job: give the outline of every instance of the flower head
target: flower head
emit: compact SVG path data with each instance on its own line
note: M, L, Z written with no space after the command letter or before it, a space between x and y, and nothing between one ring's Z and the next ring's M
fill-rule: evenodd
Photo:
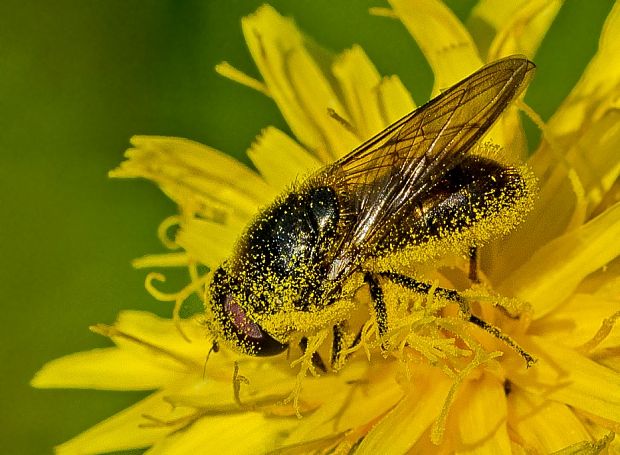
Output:
M118 390L156 390L152 395L57 448L60 453L91 453L150 446L150 453L184 453L209 450L261 453L288 448L291 452L420 453L438 452L547 453L567 448L576 452L619 448L612 435L620 430L620 312L618 175L620 67L617 62L620 9L616 4L606 21L597 52L567 99L545 126L528 107L521 105L540 125L544 139L536 152L529 154L516 108L510 108L486 137L493 142L509 160L527 159L539 181L540 195L530 215L512 235L497 240L480 251L479 284L467 281L467 261L454 257L410 269L432 284L426 295L415 295L392 282L384 285L387 310L395 315L387 339L378 337L376 319L368 309L369 296L361 292L350 318L360 317L360 339L337 373L320 373L313 355L328 356L324 331L307 338L305 349L274 357L251 357L224 347L213 353L214 342L202 315L184 319L177 317L184 300L195 294L203 298L214 271L230 255L236 240L255 215L295 181L343 155L414 108L413 99L396 76L382 78L359 46L335 56L323 51L268 5L242 21L245 38L263 79L255 80L224 63L216 69L222 74L268 95L278 105L296 139L273 127L266 128L248 152L258 174L212 148L182 139L162 137L134 137L125 162L110 174L115 177L142 177L154 180L179 207L179 214L164 221L159 231L164 245L174 251L135 260L138 267L188 267L191 279L187 286L175 294L162 293L155 285L165 277L153 272L147 279L147 289L158 299L176 302L174 319L166 320L141 312L122 312L114 325L96 325L93 330L110 338L116 347L70 355L47 364L32 380L37 387L87 387ZM435 94L478 69L482 63L515 53L534 55L561 2L531 2L500 5L482 1L472 12L472 29L483 21L494 39L475 39L447 8L438 2L390 0L391 9L375 9L374 13L400 19L417 41L435 73ZM483 319L500 330L497 336L469 323L432 292L437 286L458 289ZM523 352L539 360L532 368L526 368ZM167 234L176 226L174 239Z

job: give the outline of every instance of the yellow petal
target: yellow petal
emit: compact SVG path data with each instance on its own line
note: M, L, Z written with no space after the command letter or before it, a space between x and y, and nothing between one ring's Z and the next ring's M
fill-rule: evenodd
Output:
M527 4L529 0L518 0L507 2L500 0L479 0L470 13L466 23L468 29L483 59L488 61L488 52L492 42L507 24L511 23L511 18L521 9Z
M511 243L529 243L535 248L586 220L594 213L607 207L599 205L606 197L620 174L620 163L617 152L620 147L620 112L608 110L597 121L584 124L579 134L571 135L572 143L561 146L559 142L553 145L557 150L550 150L550 146L545 145L533 156L532 165L537 175L544 175L544 166L552 166L549 175L541 180L541 191L536 206L518 235L511 239ZM524 255L524 250L516 246L515 253L520 256ZM565 150L567 155L557 153L560 149Z
M117 331L130 337L112 336L113 341L120 347L140 352L151 351L158 355L162 355L171 357L190 366L195 366L200 372L203 368L206 356L210 349L211 343L205 335L205 328L194 320L181 320L182 331L190 338L189 342L184 339L171 319L164 319L147 312L135 311L122 311L119 315L117 320L113 327ZM224 356L216 356L209 362L215 362Z
M571 208L572 200L563 203L557 200L567 194L566 187L570 190L565 177L569 169L574 169L584 189L586 197L589 203L588 212L591 213L620 175L620 162L617 151L620 144L620 115L618 111L618 99L620 99L620 63L617 58L620 53L620 44L617 38L620 34L620 5L616 2L604 25L597 52L584 72L581 78L548 123L545 133L550 141L542 144L540 150L534 155L532 163L537 174L545 177L542 183L543 194L541 198L542 208L553 211L566 224L565 212Z
M600 365L571 349L541 337L530 336L524 347L530 352L534 352L538 357L538 362L528 370L514 370L509 379L528 392L543 397L548 400L554 400L614 422L620 422L620 374Z
M131 141L135 148L126 151L126 160L115 170L110 172L110 176L129 178L140 177L147 178L157 183L168 196L190 213L198 212L209 218L217 217L245 222L253 216L257 207L272 199L277 194L259 176L232 158L216 150L189 140L165 137L135 136Z
M486 56L486 61L492 61L512 54L524 54L531 58L535 55L537 49L554 19L562 3L560 0L537 0L508 2L496 0L484 0L479 2L473 10L468 21L468 26L475 38L481 53ZM517 110L513 106L501 117L498 123L488 135L491 140L504 148L503 153L513 161L521 161L527 157L527 145Z
M511 430L518 434L518 440L521 444L536 453L548 453L559 450L574 444L591 439L589 434L570 408L564 404L542 398L535 395L527 394L517 387L514 387L508 398L508 407Z
M321 163L316 157L309 153L295 141L277 128L269 127L264 129L248 151L248 155L263 177L273 188L280 192L286 190L298 177L306 175L320 167Z
M249 49L270 93L296 137L310 150L316 153L323 162L328 162L352 149L359 141L340 124L329 116L328 109L332 109L346 119L348 115L323 71L316 57L319 51L316 47L311 48L315 53L311 54L308 41L299 31L292 20L283 18L270 6L264 5L251 15L242 19L242 28ZM323 52L323 57L328 61L328 55Z
M520 163L524 161L528 155L528 147L527 142L520 117L519 109L513 105L508 107L486 135L484 140L501 147L500 153L504 162L513 163Z
M439 93L473 72L481 66L482 62L471 37L463 25L447 6L437 0L390 0L390 4L400 19L414 38L428 61L435 77L434 87L432 93L434 97Z
M387 122L382 113L377 90L381 80L380 76L376 69L362 49L358 45L338 56L333 65L333 72L343 90L345 102L355 130L361 140L365 140L376 134L387 126Z
M510 453L510 442L506 425L507 417L506 399L502 384L494 377L490 375L483 375L480 379L465 382L462 390L459 391L459 397L452 407L451 412L457 420L458 435L456 439L456 448L455 453L462 454L476 453L481 454L491 454Z
M207 220L193 218L182 224L176 239L178 245L185 249L190 256L213 269L219 265L225 259L230 255L237 237L241 234L243 228L242 224L232 224L224 225Z
M100 349L69 355L46 364L33 378L32 383L34 387L72 387L119 390L150 390L183 378L191 372L201 371L210 345L204 334L204 329L194 322L189 320L182 321L182 328L192 341L191 343L182 338L173 321L159 318L149 313L134 311L126 311L119 314L117 322L110 330L110 336L120 348Z
M189 414L188 409L172 409L169 403L164 399L167 393L175 390L174 388L155 393L143 400L94 426L77 436L55 448L57 454L97 454L143 447L147 447L178 429L179 425L148 427L138 426L149 422L143 416L165 416L171 420Z
M597 455L604 453L617 454L619 445L614 445L615 432L609 432L598 440L591 442L581 442L567 447L554 453L553 455Z
M186 266L191 262L190 258L186 252L181 252L177 253L173 253L155 254L147 255L137 258L132 261L132 266L136 268L165 267L182 267Z
M481 67L483 63L472 39L467 30L450 9L437 0L391 0L390 2L396 13L403 22L420 47L431 67L435 78L432 95L435 96ZM525 155L526 145L516 108L509 108L496 125L492 127L486 138L504 149L503 153L509 157L520 158Z
M578 347L591 340L600 328L604 319L610 317L620 310L620 299L604 298L598 295L582 294L575 294L568 302L546 316L533 322L527 333L543 336L548 339L560 342L569 347ZM620 346L620 329L612 330L606 339L601 343L600 347Z
M552 241L532 255L528 261L500 284L499 290L507 295L513 295L533 305L534 312L537 318L549 313L572 294L579 284L586 276L610 262L620 254L620 202L583 226Z
M149 450L149 454L166 454L178 455L210 453L232 453L236 455L249 454L263 454L275 450L281 443L282 438L293 428L304 423L294 418L290 419L280 419L268 418L259 413L247 412L242 412L238 415L210 416L199 420L186 430L172 435L156 444Z
M405 453L426 431L438 416L448 392L451 383L446 377L431 368L425 377L419 376L414 377L413 387L403 398L366 436L358 447L355 454L400 453Z
M595 295L604 299L617 299L620 294L620 259L612 262L600 270L590 275L582 284L578 290L579 293L595 294Z
M258 91L269 97L271 96L265 84L249 76L231 65L227 62L222 62L216 65L215 70L217 73L238 83Z
M151 356L145 356L138 353L116 348L106 348L72 354L54 360L44 365L42 369L37 372L31 382L32 386L40 388L87 388L103 390L151 390L156 389L175 380L186 376L183 366L169 359L162 358L155 362Z
M544 133L546 139L529 162L540 180L541 190L539 200L522 227L505 241L502 249L510 259L508 266L513 269L523 264L533 251L609 206L618 197L613 195L614 183L620 174L620 163L617 152L620 146L620 113L617 108L620 97L620 63L617 58L620 48L617 37L620 33L620 4L616 2L604 26L598 50L579 81L546 126ZM498 269L496 277L504 275L508 269Z
M337 376L329 375L316 379L310 379L304 383L304 396L321 400L321 406L310 415L303 418L303 424L294 430L284 442L284 447L323 438L367 424L390 409L403 396L403 391L396 383L394 379L397 365L393 362L374 362L370 366L365 357L349 363Z
M601 111L617 108L617 99L612 96L618 93L618 84L620 80L620 62L617 58L620 53L620 43L617 38L620 33L620 5L616 2L608 16L602 30L597 52L588 65L581 78L548 124L548 132L564 143L570 144L573 140L572 136L579 134L582 128L601 115Z
M387 124L391 124L415 109L416 105L411 95L404 86L401 81L397 76L384 77L378 86L380 107L384 113L383 115L386 120Z
M481 52L487 56L485 60L490 61L513 54L524 54L531 58L535 55L538 48L559 10L562 4L561 0L524 0L507 2L499 0L484 0L479 2L472 11L468 21L468 27L471 31Z

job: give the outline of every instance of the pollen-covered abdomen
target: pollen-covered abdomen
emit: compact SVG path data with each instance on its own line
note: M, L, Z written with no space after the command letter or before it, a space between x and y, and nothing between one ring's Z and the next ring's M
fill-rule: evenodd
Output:
M507 232L516 225L530 208L534 191L534 180L526 169L506 166L488 158L473 155L465 158L457 165L446 172L420 197L409 203L410 207L404 211L408 214L396 223L388 223L380 233L374 256L383 256L407 251L414 261L421 262L449 251L465 251L471 246L480 244L493 237Z

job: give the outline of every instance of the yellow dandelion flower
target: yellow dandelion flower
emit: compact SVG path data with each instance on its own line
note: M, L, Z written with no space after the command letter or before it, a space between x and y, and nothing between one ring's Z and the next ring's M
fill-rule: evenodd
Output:
M537 151L529 154L516 108L509 108L486 137L495 145L480 146L482 152L509 154L508 160L527 160L539 180L540 194L529 217L510 235L492 242L480 251L479 284L468 281L468 261L454 257L415 271L432 283L424 296L414 295L393 283L384 284L386 307L399 315L383 345L377 335L377 319L368 313L369 295L355 295L366 311L358 344L337 372L321 373L313 353L325 358L327 341L322 330L305 340L305 350L271 357L242 356L223 344L217 353L202 317L178 318L181 305L193 294L204 297L214 271L230 256L234 244L252 218L297 179L342 156L414 108L413 100L397 77L381 77L360 46L335 56L325 53L268 5L242 20L243 33L263 80L252 79L225 62L216 67L221 74L266 94L277 104L296 139L273 127L266 128L248 152L258 174L212 148L183 139L135 136L125 162L110 174L115 177L141 177L153 180L179 206L179 214L161 223L160 236L170 252L136 259L136 267L188 267L191 279L187 287L171 295L157 290L165 275L150 273L146 288L159 300L175 302L175 318L168 320L138 311L123 311L113 325L98 325L91 328L114 341L114 347L70 355L46 364L32 381L35 387L73 387L118 390L155 390L152 395L56 448L59 453L96 453L149 446L149 453L396 453L618 453L620 446L614 434L620 430L620 290L620 206L618 199L620 132L618 101L620 97L620 5L616 3L606 21L596 53L568 97L545 126L524 104L520 105L540 124L543 139ZM559 9L561 1L499 2L481 1L472 13L471 27L484 23L485 34L475 39L451 11L437 0L390 0L391 9L374 9L373 13L400 19L422 49L435 75L434 95L477 70L484 63L515 53L533 56ZM500 330L495 336L469 323L434 295L438 286L459 289L479 316ZM539 361L530 368L505 341L508 337Z

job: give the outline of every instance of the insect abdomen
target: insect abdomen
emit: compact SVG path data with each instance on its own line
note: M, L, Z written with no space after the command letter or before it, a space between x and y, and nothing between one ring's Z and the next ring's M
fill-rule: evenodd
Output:
M383 238L378 244L375 256L384 256L405 252L411 261L422 262L450 251L458 252L467 251L470 246L482 244L490 238L507 232L517 224L530 207L534 190L534 180L525 169L505 166L495 161L478 156L469 156L444 174L426 193L423 197L412 203L407 216L388 226L381 234Z

